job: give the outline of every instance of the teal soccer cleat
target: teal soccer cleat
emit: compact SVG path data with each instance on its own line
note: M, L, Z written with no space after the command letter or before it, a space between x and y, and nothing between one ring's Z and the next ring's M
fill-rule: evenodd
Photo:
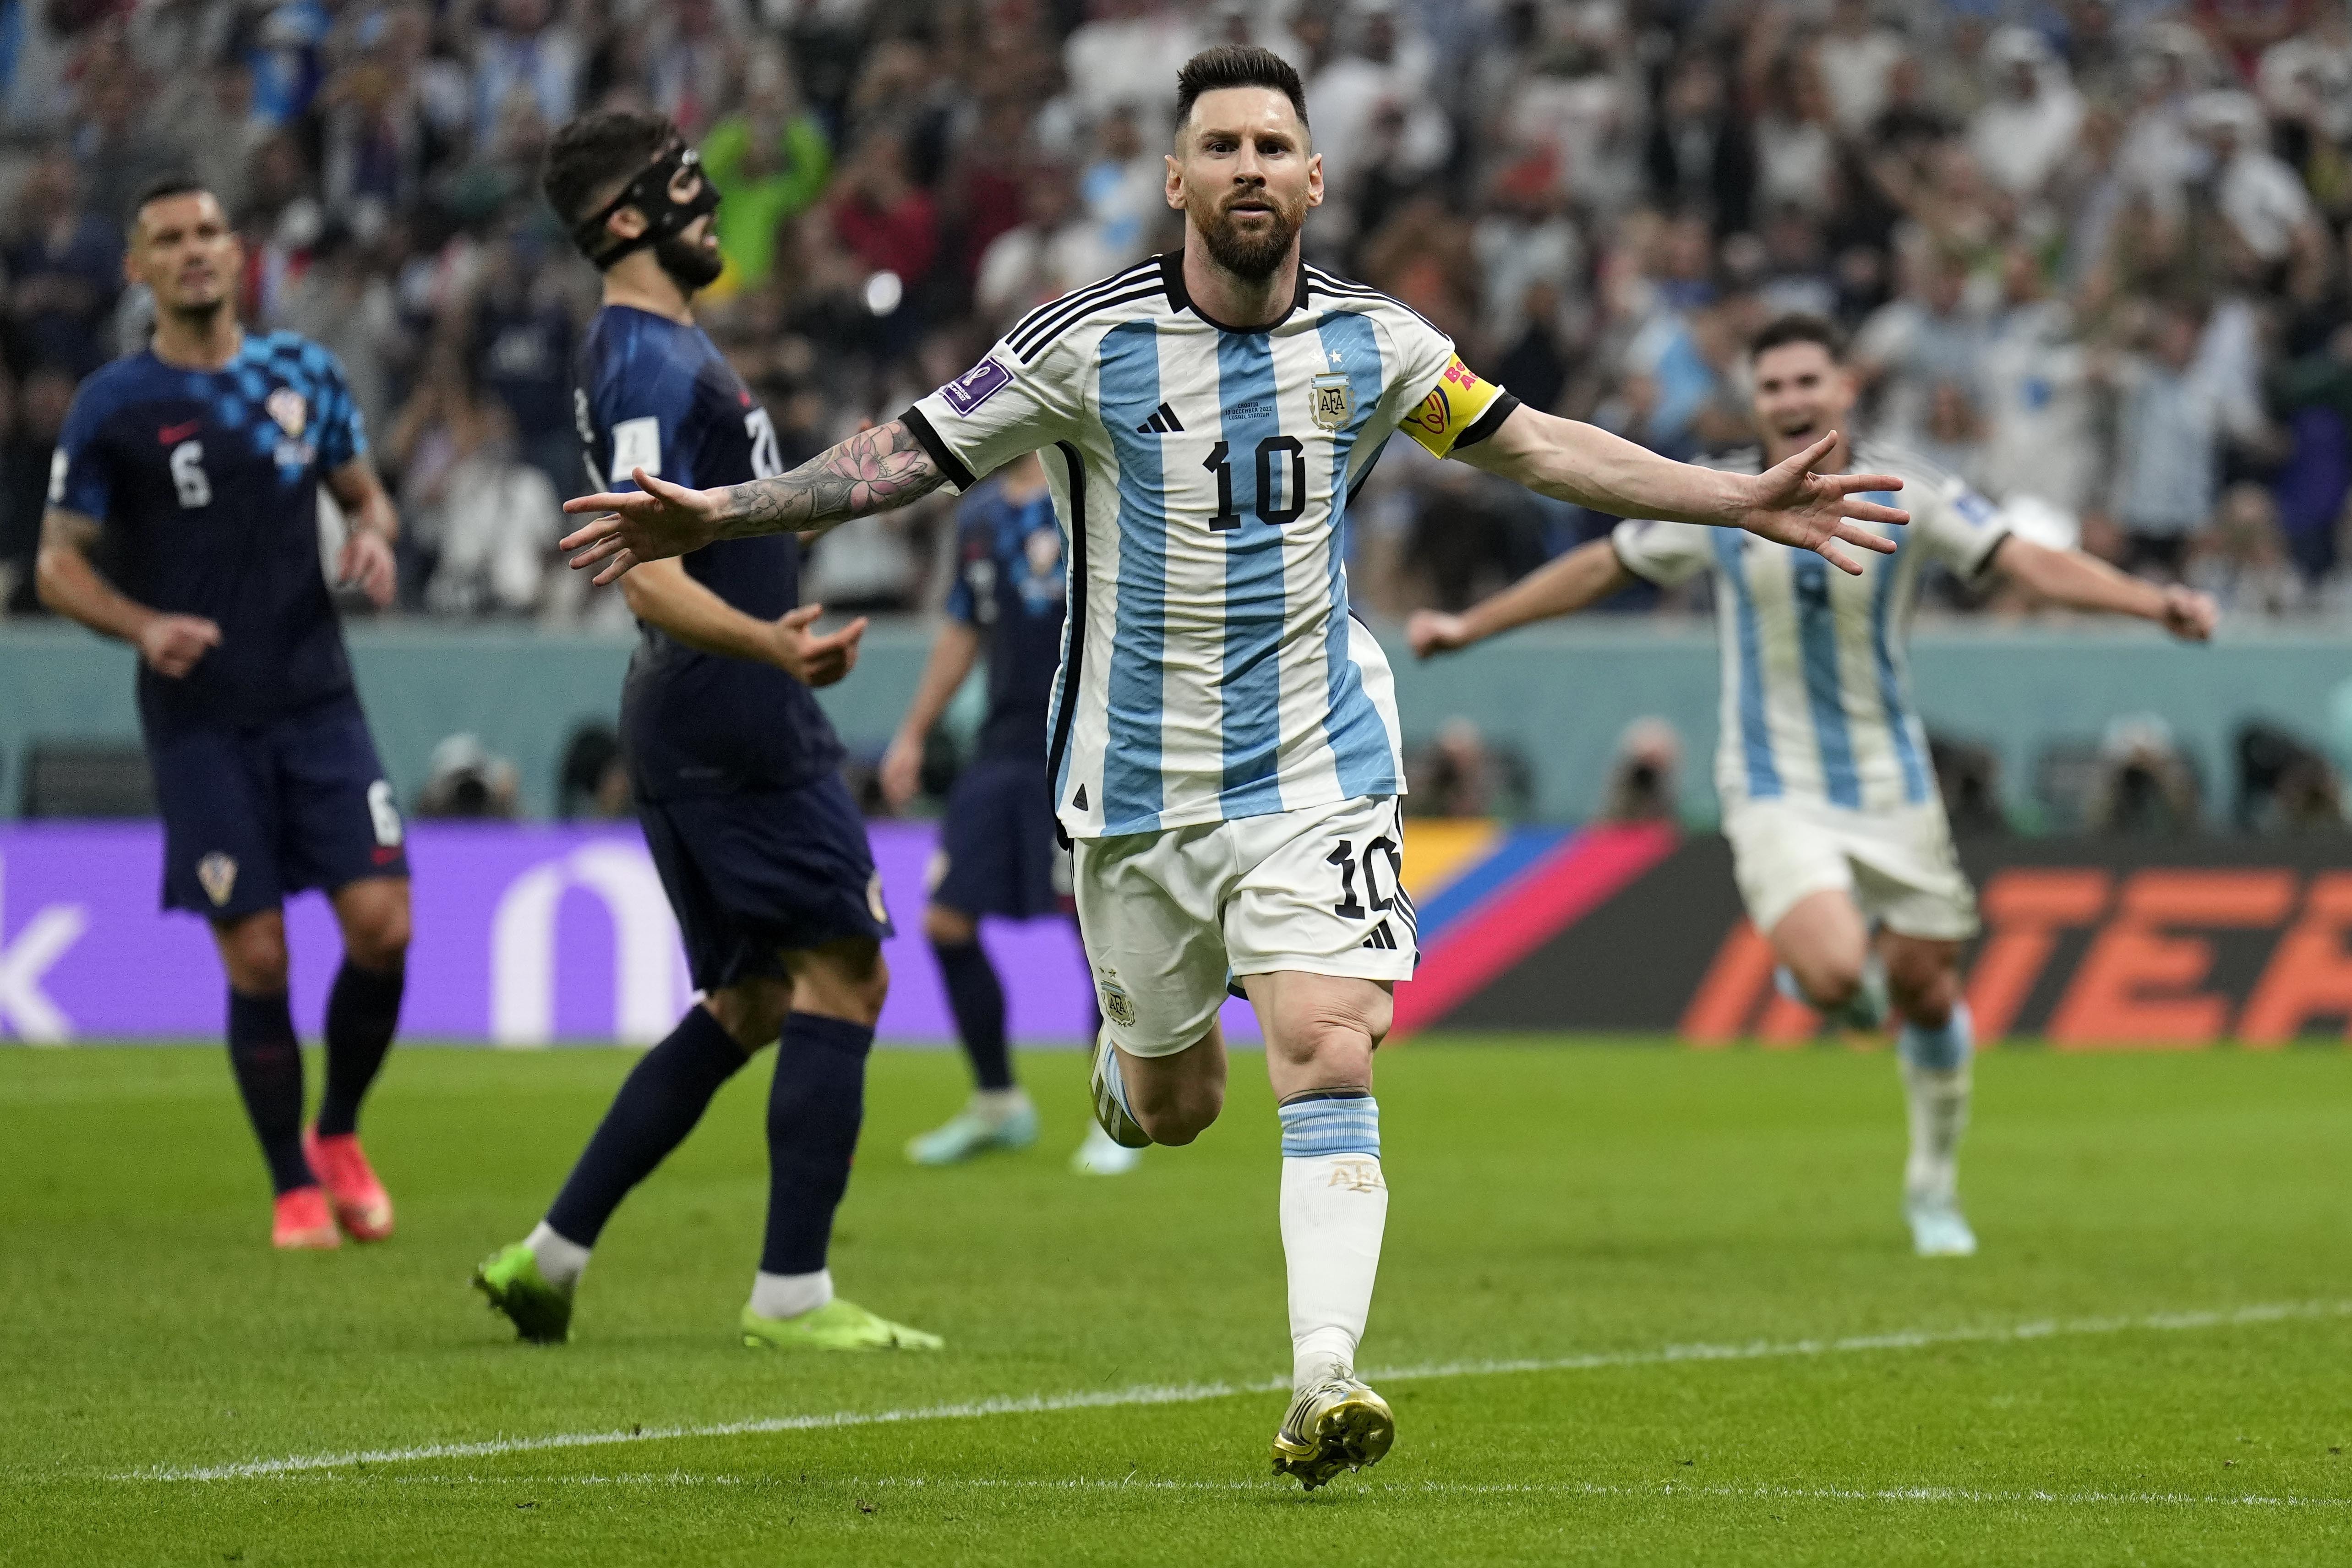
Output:
M1034 1108L1024 1100L1003 1115L992 1114L974 1101L941 1126L911 1140L905 1150L909 1162L922 1166L942 1166L959 1163L990 1151L1017 1151L1034 1145L1039 1134L1039 1120Z

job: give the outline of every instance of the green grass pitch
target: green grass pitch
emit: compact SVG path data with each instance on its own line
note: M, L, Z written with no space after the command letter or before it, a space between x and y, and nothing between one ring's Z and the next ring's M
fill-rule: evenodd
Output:
M396 1051L368 1115L370 1145L401 1206L399 1237L383 1247L281 1258L267 1248L264 1184L217 1049L0 1053L0 1563L2346 1563L2352 1547L2352 1314L2346 1194L2352 1058L2340 1050L2089 1057L2005 1050L1984 1058L1964 1183L1985 1252L1970 1261L1914 1260L1897 1216L1900 1098L1886 1055L1426 1040L1385 1058L1380 1080L1393 1212L1365 1364L1396 1404L1401 1436L1388 1463L1306 1497L1265 1474L1287 1350L1275 1206L1276 1122L1256 1062L1239 1060L1226 1119L1192 1149L1153 1151L1131 1178L1078 1179L1063 1165L1082 1130L1083 1060L1068 1052L1024 1060L1048 1127L1038 1149L944 1173L908 1168L898 1146L961 1098L961 1063L950 1054L878 1053L865 1142L832 1263L846 1295L949 1338L943 1356L782 1357L741 1350L730 1331L754 1265L763 1198L763 1068L729 1087L698 1132L617 1216L587 1278L573 1345L523 1348L464 1286L473 1261L535 1220L631 1058L620 1052ZM370 1451L376 1458L201 1479L186 1471Z

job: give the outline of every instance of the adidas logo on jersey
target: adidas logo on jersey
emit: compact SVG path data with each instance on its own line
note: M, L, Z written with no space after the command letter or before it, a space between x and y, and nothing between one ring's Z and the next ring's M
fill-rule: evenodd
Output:
M1389 951L1395 951L1399 946L1387 919L1382 919L1360 945L1364 948Z
M1139 434L1166 433L1181 433L1184 428L1174 411L1167 403L1162 402L1150 419L1135 427Z

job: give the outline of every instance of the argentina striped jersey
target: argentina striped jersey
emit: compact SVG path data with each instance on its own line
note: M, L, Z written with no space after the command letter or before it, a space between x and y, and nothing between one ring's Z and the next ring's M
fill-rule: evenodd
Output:
M1926 740L1910 692L1906 637L1924 563L1938 561L1967 580L1982 572L2006 531L1992 504L1945 470L1901 447L1864 440L1854 450L1853 467L1903 478L1905 489L1867 499L1907 509L1913 520L1904 527L1872 525L1898 543L1894 555L1851 551L1865 566L1859 577L1835 569L1819 555L1734 530L1649 521L1622 522L1612 538L1626 569L1655 584L1672 585L1713 571L1723 679L1716 784L1726 808L1743 800L1787 798L1869 811L1929 801L1936 792ZM1718 459L1712 466L1750 474L1759 471L1759 454L1751 449Z
M1341 529L1348 499L1399 426L1438 454L1490 434L1515 404L1460 364L1449 339L1402 304L1308 267L1285 319L1264 331L1228 331L1193 309L1176 255L1153 259L1033 311L967 374L920 401L902 417L960 490L1024 452L1040 448L1069 545L1070 602L1047 736L1058 818L1076 838L1149 832L1404 792L1391 673L1376 641L1349 613Z

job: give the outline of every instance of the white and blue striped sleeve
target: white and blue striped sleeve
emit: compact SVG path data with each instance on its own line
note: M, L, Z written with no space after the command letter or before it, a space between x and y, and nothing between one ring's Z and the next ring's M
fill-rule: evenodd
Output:
M1025 364L1008 339L998 343L966 373L915 403L900 417L959 492L967 491L992 471L1023 454L1053 445L1073 433L1085 409L1084 363L1066 337Z
M1904 493L1889 499L1913 514L1907 530L1929 556L1964 579L1973 579L1988 566L1994 551L2010 531L1995 505L1958 477L1934 469L1909 479Z
M1712 529L1699 525L1654 520L1629 520L1620 522L1611 533L1612 545L1623 566L1635 576L1663 587L1677 586L1710 566L1716 559Z

